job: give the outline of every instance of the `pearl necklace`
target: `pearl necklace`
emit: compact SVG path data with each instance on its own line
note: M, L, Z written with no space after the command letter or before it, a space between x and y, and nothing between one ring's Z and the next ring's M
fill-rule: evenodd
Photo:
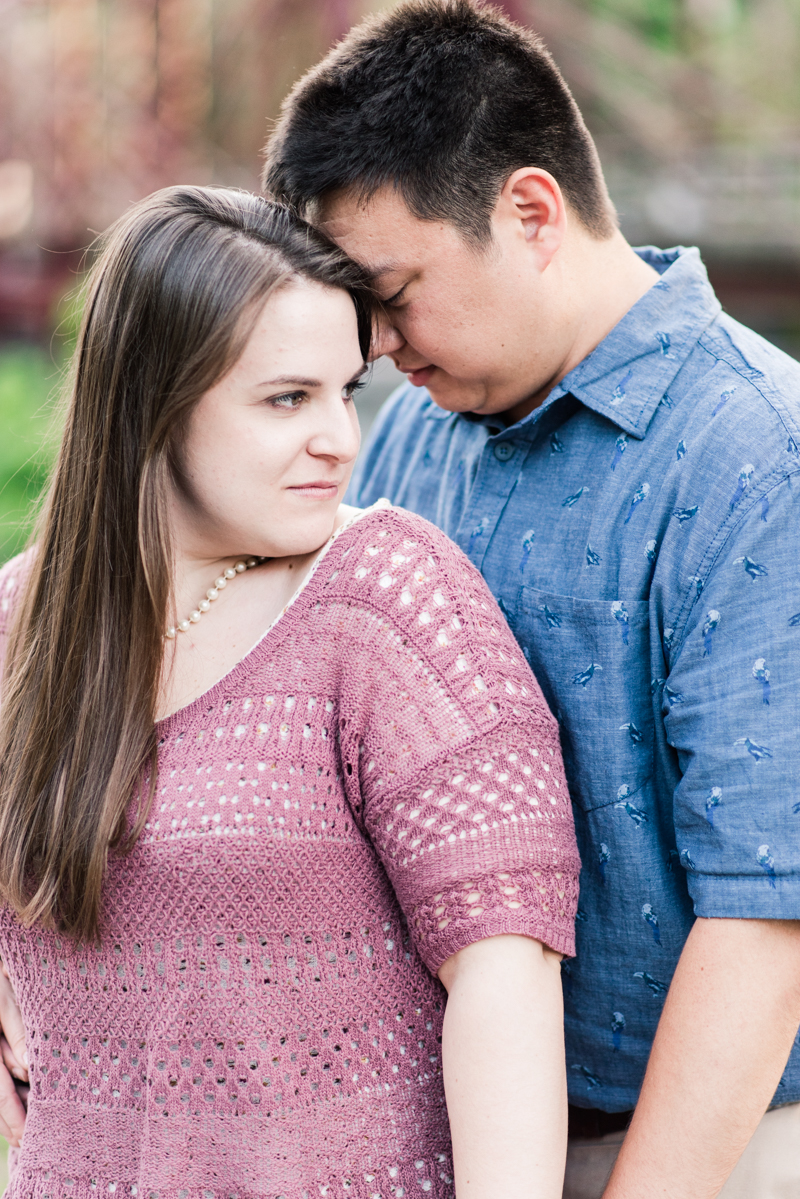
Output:
M220 576L215 579L212 587L207 590L206 595L198 604L196 609L192 611L186 619L182 620L175 626L170 626L165 633L166 639L174 639L179 632L187 632L193 624L198 623L202 615L210 609L211 603L217 599L220 591L226 587L228 582L249 569L258 566L269 559L262 557L257 557L238 562L232 567L227 568Z

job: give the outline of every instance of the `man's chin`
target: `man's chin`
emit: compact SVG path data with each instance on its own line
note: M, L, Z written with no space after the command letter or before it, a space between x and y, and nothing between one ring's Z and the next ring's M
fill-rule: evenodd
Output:
M429 394L438 407L453 413L472 413L481 414L481 410L487 402L487 397L483 389L479 389L451 378L438 369L426 387Z
M528 415L545 396L520 399L514 396L505 396L492 391L486 387L467 384L443 374L442 370L438 370L426 388L429 394L438 407L452 413L469 414L479 417L499 416L504 424L514 423Z

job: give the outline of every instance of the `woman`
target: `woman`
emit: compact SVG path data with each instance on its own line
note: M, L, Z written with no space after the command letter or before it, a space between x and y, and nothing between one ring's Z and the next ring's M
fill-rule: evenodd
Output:
M144 200L112 230L90 280L66 429L35 548L0 574L6 663L0 731L0 950L25 1018L32 1094L13 1196L130 1194L161 1199L453 1195L448 1111L458 1194L477 1197L561 1196L566 1117L558 960L571 946L579 867L555 724L483 580L445 537L423 520L384 504L358 513L341 504L360 438L353 403L369 345L370 299L356 268L336 247L276 205L236 191L177 187Z

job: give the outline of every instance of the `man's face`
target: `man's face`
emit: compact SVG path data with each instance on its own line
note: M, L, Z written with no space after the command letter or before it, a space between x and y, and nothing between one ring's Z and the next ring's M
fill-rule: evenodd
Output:
M516 420L534 405L530 398L554 380L561 362L550 287L536 267L521 222L495 214L492 240L482 249L472 247L452 223L417 219L396 190L384 188L363 205L344 192L328 199L321 214L323 227L350 256L366 266L387 309L388 317L375 351L388 354L414 385L427 387L436 403L447 410L487 415L502 412Z

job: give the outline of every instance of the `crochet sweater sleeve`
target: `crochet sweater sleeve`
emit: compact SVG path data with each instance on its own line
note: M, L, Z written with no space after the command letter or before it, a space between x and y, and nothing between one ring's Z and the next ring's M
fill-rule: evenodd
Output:
M580 863L555 721L524 658L483 578L458 548L428 522L399 509L384 509L364 520L331 571L323 591L336 591L342 673L339 732L343 779L351 807L383 861L424 962L435 973L447 958L474 941L503 933L526 934L565 954L573 954Z

